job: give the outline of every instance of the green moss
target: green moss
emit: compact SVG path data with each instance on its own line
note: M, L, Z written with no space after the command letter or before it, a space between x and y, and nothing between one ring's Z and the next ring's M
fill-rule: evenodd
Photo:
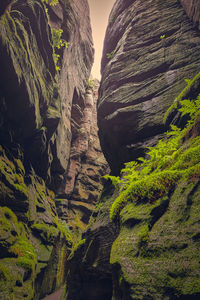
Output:
M200 210L199 201L200 189L199 185L200 173L200 139L198 135L200 107L200 94L192 105L188 101L180 101L182 114L188 113L190 119L183 130L173 126L164 139L160 141L155 147L151 147L147 153L148 159L141 158L138 162L128 162L122 172L122 176L117 185L117 192L110 210L110 216L112 220L117 216L120 223L120 232L112 246L110 258L110 263L119 266L118 283L120 289L124 291L124 285L128 284L132 299L147 299L151 298L160 299L165 295L167 299L174 296L178 298L182 295L192 296L200 293L200 270L199 266L200 256L199 249L200 245L199 234Z
M57 0L41 0L42 2L46 4L50 4L51 6L55 6L60 2Z
M74 252L83 245L85 244L86 239L82 239L76 244L75 245L73 249Z
M4 282L11 279L11 275L12 276L10 271L4 264L0 263L0 284L2 284L2 280ZM2 287L4 286L0 286L0 290Z
M182 154L180 154L179 158L172 167L172 169L184 169L189 168L193 166L198 164L200 161L200 145L195 146L187 148ZM199 136L196 140L199 144L200 142L200 137Z
M163 204L167 199L167 197L163 197L152 203L141 203L143 204L135 203L130 203L128 204L121 210L120 215L120 220L122 225L127 223L130 219L131 220L135 223L146 221L147 221L149 224L152 218L151 213L154 210L152 209L158 208L163 205Z
M121 170L122 176L121 178L107 175L103 178L110 179L118 189L119 193L112 205L110 212L110 218L113 220L127 204L131 202L140 203L150 202L151 204L161 197L165 196L174 189L178 181L184 178L186 181L190 178L198 178L200 175L200 136L187 140L185 139L186 133L196 125L196 121L200 112L200 94L194 102L187 100L181 102L182 107L179 109L184 116L187 112L191 119L188 122L185 128L181 130L174 125L171 126L171 131L166 133L166 138L160 140L156 146L150 147L147 153L148 159L139 158L140 163L136 162L130 162L125 164L125 168Z
M1 180L2 189L0 191L0 195L1 193L3 197L6 197L6 195L10 195L11 198L14 198L17 193L18 197L22 198L25 200L29 199L28 198L28 189L24 182L24 168L22 162L18 160L17 163L20 164L20 170L19 172L19 167L14 164L14 161L16 164L16 161L13 157L13 161L9 160L7 156L4 149L1 146L0 167L0 174L2 179Z
M35 278L36 256L34 248L29 238L27 229L22 223L18 221L17 217L12 211L12 210L6 207L0 207L0 230L1 240L0 244L1 250L1 255L3 255L0 266L0 297L3 299L20 299L28 291L27 295L29 295L27 299L31 299L33 296L33 283ZM29 274L31 280L24 281L24 274ZM16 282L20 282L21 286L16 285ZM7 298L8 294L11 298Z
M70 231L69 228L68 224L64 221L62 221L57 218L56 219L56 225L58 229L61 234L61 238L63 235L70 245L72 242L72 236Z
M187 85L186 86L181 92L175 100L174 102L169 108L166 112L164 116L163 121L165 123L168 117L172 112L172 111L177 109L180 105L180 101L187 97L191 89L196 88L196 84L197 85L199 84L200 76L200 72L191 80L186 80Z
M29 240L27 239L25 235L20 235L18 239L14 246L12 246L10 250L19 257L26 257L32 260L36 259L35 258L35 252L33 246Z
M19 172L23 177L25 175L25 171L24 166L21 160L19 159L14 159L15 165L16 163L16 168L17 172Z
M150 204L134 203L129 204L122 210L120 215L122 219L120 233L114 242L112 247L110 260L112 264L117 264L121 266L121 281L119 278L119 284L123 284L124 281L130 285L133 294L133 298L142 298L153 297L160 300L170 290L177 295L192 295L200 292L199 278L200 274L199 264L200 258L199 248L200 244L199 239L199 216L200 212L199 201L200 188L197 180L186 180L182 179L178 184L174 192L170 198L169 206L165 207L164 211L158 211L156 203L152 205L152 210ZM151 218L155 216L158 221L151 228ZM127 222L134 218L139 221L131 225ZM159 200L161 206L167 197Z
M32 271L31 272L34 270L35 266L35 262L33 260L26 257L19 257L17 260L16 265L23 268L24 269L28 271Z
M7 48L10 56L12 60L15 71L18 77L19 83L23 80L25 82L29 100L31 105L34 105L35 113L36 128L41 128L42 124L42 120L40 112L41 101L49 105L52 102L54 93L53 92L55 79L53 79L51 74L45 63L46 58L42 57L40 47L37 43L37 39L31 27L26 18L20 11L15 10L15 11L8 12L1 17L0 26L0 35L4 44ZM27 5L29 5L32 11L36 16L36 7L40 6L41 17L45 18L46 14L43 5L38 2L34 2L28 1ZM39 28L40 24L38 22L38 33L46 31L46 35L49 40L49 45L51 45L49 27L43 28L44 29ZM52 62L53 62L53 47L52 49ZM49 63L51 60L49 56Z
M177 180L181 178L183 172L175 170L174 171L170 170L166 170L164 171L155 173L148 175L142 179L133 182L129 185L125 191L121 192L114 202L111 208L110 213L110 218L113 220L120 211L128 202L133 201L137 202L138 201L148 201L150 198L152 202L161 196L168 193L168 191L176 184Z
M1 238L0 242L0 246L7 250L5 251L9 252L9 247L15 243L21 231L20 232L20 228L16 215L7 207L0 207L0 234Z
M48 225L50 224L40 223L36 223L31 226L32 230L38 232L42 239L43 239L50 243L53 242L58 235L59 234L59 230L53 226Z

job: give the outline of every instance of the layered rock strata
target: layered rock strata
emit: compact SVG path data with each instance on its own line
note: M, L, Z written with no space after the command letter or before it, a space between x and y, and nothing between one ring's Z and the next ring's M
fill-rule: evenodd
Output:
M182 0L180 1L187 14L192 21L195 27L198 27L196 28L200 29L200 4L198 0Z
M16 150L15 155L9 150L0 147L0 298L5 300L16 299L35 299L39 300L43 296L49 293L60 286L65 280L65 265L66 259L69 254L72 241L66 225L59 220L54 201L55 194L47 188L45 182L41 177L37 176L33 169L31 173L27 173L23 164L23 154L19 146Z
M90 300L94 299L99 300L101 299L108 300L112 299L112 269L109 261L112 244L117 236L118 230L116 226L109 220L109 210L113 200L112 195L114 189L110 186L104 189L101 206L95 211L91 220L91 225L89 230L84 234L83 239L74 250L68 260L67 288L65 295L65 299L70 300L80 300L86 299Z
M153 146L164 135L164 131L169 129L170 125L177 125L180 129L174 128L171 153L169 144L160 141L157 147L151 150L155 152L142 165L129 164L121 179L110 177L116 186L105 190L91 219L89 228L69 259L69 271L67 277L67 286L65 298L68 300L95 299L129 300L134 299L180 299L182 300L200 298L199 269L199 181L200 177L199 166L200 159L199 152L200 121L199 116L195 116L192 127L185 129L191 110L199 112L199 58L200 37L196 27L189 19L179 1L115 1L110 17L105 40L102 62L102 76L98 104L98 121L100 129L100 142L113 173L118 173L123 163L144 155L147 146ZM187 103L188 114L183 116L179 110L183 99L191 99L191 103ZM170 141L170 134L164 141ZM198 11L198 3L193 8ZM165 126L162 121L165 114ZM180 135L181 129L185 131ZM179 135L178 145L176 139Z
M79 102L73 103L71 116L72 134L72 141L71 146L69 167L65 175L65 178L59 190L59 193L56 200L60 217L68 221L73 228L79 227L83 229L88 224L89 218L98 200L103 188L102 177L105 174L109 173L109 168L107 163L101 150L98 135L97 118L96 105L97 101L99 84L98 80L90 80L90 85L87 90L84 102L81 107Z
M5 300L18 299L39 299L61 286L65 279L65 267L66 259L70 251L72 240L68 225L59 219L55 203L55 192L63 179L68 166L71 148L72 133L71 114L72 106L78 103L83 109L88 80L93 60L93 51L89 13L88 1L60 1L54 6L52 1L47 1L15 0L13 1L2 1L0 25L0 121L0 264L0 298Z
M85 102L85 96L88 85L88 80L93 62L94 49L93 48L92 35L89 14L89 8L87 0L82 1L75 0L71 1L60 1L59 4L52 8L52 14L50 11L50 18L52 25L57 29L61 27L63 31L62 38L70 44L57 52L60 56L58 64L61 69L59 77L59 90L61 97L61 121L56 130L54 139L52 142L53 152L52 170L55 187L58 187L61 183L64 177L62 176L67 170L70 154L72 135L72 127L71 122L73 106L79 105L82 110L84 108Z
M99 299L117 300L146 299L157 299L176 300L199 299L200 295L199 242L200 233L199 226L200 218L199 214L200 178L200 107L198 103L196 109L198 113L190 126L179 136L180 140L176 147L178 130L171 135L173 148L171 155L168 141L163 148L156 147L154 153L161 154L157 160L151 158L134 170L129 166L124 178L114 191L109 186L104 192L92 219L88 231L83 235L83 239L69 259L69 271L67 277L68 281L66 295L66 300ZM187 90L185 89L177 99L182 100L187 93L188 98L199 103L192 95L198 94L199 100L199 74L194 79ZM180 118L180 111L175 113L174 109L168 112L169 116L173 110L173 123L183 128L186 124L185 117ZM138 179L138 173L142 171L142 176ZM191 107L195 105L191 101Z
M62 175L67 168L69 158L72 133L70 124L72 103L77 101L83 103L93 60L93 52L89 14L89 9L87 1L82 1L81 8L76 1L61 1L55 6L48 6L49 17L41 6L41 1L36 1L33 9L30 1L14 1L9 9L10 13L2 18L1 33L2 38L1 45L1 66L2 70L1 81L1 98L5 100L1 108L1 139L4 144L8 144L13 140L23 145L27 167L31 164L40 176L47 180L56 189L63 179ZM63 32L60 38L70 44L68 47L54 48L54 57L58 54L58 60L56 68L61 69L60 73L56 75L52 44L51 30L48 24L48 17L52 27L58 31L62 28ZM82 15L83 11L88 12L88 18ZM9 38L9 50L5 49ZM39 21L34 25L36 21L37 16Z
M162 122L164 113L184 87L185 83L184 79L190 79L199 71L200 47L199 33L194 28L179 1L143 1L139 0L133 1L124 1L120 0L115 3L109 18L109 22L105 38L101 70L102 74L98 104L98 121L101 146L113 172L117 173L124 162L132 160L145 154L145 147L154 145L165 129Z

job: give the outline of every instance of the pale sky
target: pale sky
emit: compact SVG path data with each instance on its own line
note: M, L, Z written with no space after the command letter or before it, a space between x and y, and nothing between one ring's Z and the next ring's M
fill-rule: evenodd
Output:
M103 44L105 35L106 28L108 23L108 18L113 5L115 1L116 0L88 0L90 8L90 13L92 29L93 38L95 51L95 57L94 64L92 70L92 74L94 78L100 79L100 66L103 48Z

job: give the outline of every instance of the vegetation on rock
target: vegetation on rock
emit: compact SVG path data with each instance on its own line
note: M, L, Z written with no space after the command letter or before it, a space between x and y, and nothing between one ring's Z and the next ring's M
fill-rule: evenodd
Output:
M199 271L199 199L200 191L199 187L200 173L200 118L200 95L195 99L180 99L176 112L179 117L179 124L185 124L181 128L171 124L171 129L157 145L148 149L146 157L133 162L126 163L121 172L121 178L107 175L106 178L111 180L116 187L116 195L110 209L110 219L120 227L119 233L112 246L110 257L110 262L113 268L114 279L113 299L118 299L120 294L130 295L130 299L144 299L148 298L159 299L169 299L183 297L189 298L200 296Z
M146 154L148 158L139 158L137 162L130 162L125 164L125 168L121 170L122 178L107 175L103 177L111 180L115 186L117 186L119 190L119 195L115 200L110 211L110 216L112 220L117 216L126 204L130 202L143 203L150 201L152 203L162 196L167 195L175 186L178 180L183 179L186 181L192 177L200 175L200 136L187 140L183 143L186 134L194 125L200 112L200 93L196 100L181 100L180 102L181 106L179 110L183 116L187 114L190 118L183 130L174 125L171 125L171 131L168 131L165 138L159 141L157 145L153 147L149 147Z
M0 151L0 214L0 256L1 260L0 269L0 297L6 300L17 299L26 294L26 299L38 299L40 292L35 287L37 275L44 270L50 265L54 266L54 272L51 276L57 280L57 285L60 286L64 279L65 273L62 271L72 240L70 232L67 226L58 218L54 201L53 202L54 193L47 188L43 180L36 175L34 171L28 175L23 164L23 157L14 157L1 146ZM56 260L51 262L51 256L53 247L62 241L63 245L58 246L55 254ZM48 284L42 288L48 291ZM28 184L24 183L29 176ZM58 266L59 263L62 259L62 266ZM56 263L56 266L52 265Z

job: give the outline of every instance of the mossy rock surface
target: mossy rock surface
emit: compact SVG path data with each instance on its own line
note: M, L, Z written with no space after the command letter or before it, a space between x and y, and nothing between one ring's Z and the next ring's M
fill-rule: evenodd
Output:
M61 286L64 280L65 274L64 265L71 246L72 239L66 223L60 221L57 214L54 199L54 193L48 189L43 179L36 175L33 169L29 175L23 166L23 155L14 156L2 147L0 149L0 186L3 187L0 191L0 266L0 298L5 300L36 299L40 299L41 295L45 296L48 293ZM19 198L19 193L17 187L21 184L24 197ZM41 284L45 287L41 291Z
M155 224L151 227L152 213L155 206L147 207L141 204L137 206L133 204L125 207L121 214L122 221L126 220L121 227L120 232L112 247L110 261L113 266L117 265L121 266L118 275L119 280L118 284L124 293L124 283L128 284L131 299L145 299L149 297L155 299L171 299L171 296L178 297L181 295L192 296L200 292L199 275L200 277L199 258L199 248L200 244L199 237L199 229L200 213L199 200L200 190L198 182L187 182L181 181L170 198L165 210ZM137 220L137 224L132 223L133 219Z

